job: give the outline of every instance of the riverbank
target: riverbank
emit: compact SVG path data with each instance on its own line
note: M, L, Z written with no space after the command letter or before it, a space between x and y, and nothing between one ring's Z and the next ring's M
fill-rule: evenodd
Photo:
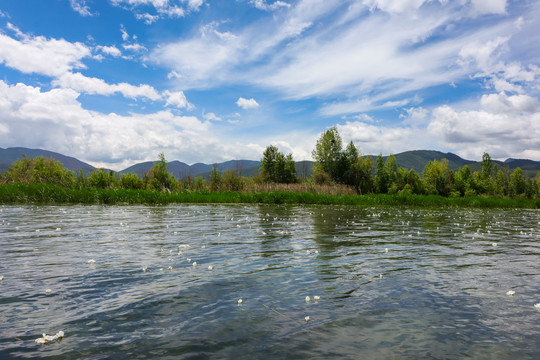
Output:
M230 192L187 191L165 192L146 190L112 189L87 188L81 189L74 189L44 184L8 184L0 186L0 204L142 204L161 205L173 203L235 203L298 204L342 205L357 205L370 206L383 205L406 206L439 207L511 208L525 208L536 209L540 208L540 200L528 199L517 199L486 197L449 198L431 195L393 195L379 194L357 195L329 195L304 192L288 192L284 191L264 192Z

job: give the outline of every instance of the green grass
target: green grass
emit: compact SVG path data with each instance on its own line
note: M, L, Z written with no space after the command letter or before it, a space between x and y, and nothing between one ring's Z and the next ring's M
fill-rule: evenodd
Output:
M396 206L443 207L509 208L527 208L536 209L540 208L540 200L528 199L516 199L485 197L448 198L431 195L385 195L381 194L357 195L330 195L305 192L289 192L285 191L263 192L233 192L183 191L170 193L147 190L108 189L87 188L81 189L72 189L46 184L8 184L0 186L0 204L7 204L143 204L196 203L248 203L271 204L309 204L332 205L352 205L375 206L379 205Z

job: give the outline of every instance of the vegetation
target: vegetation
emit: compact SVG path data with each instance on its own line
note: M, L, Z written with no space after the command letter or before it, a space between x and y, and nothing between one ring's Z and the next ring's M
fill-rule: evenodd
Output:
M534 179L525 177L521 168L515 168L511 173L508 167L502 168L493 163L489 154L484 153L479 171L472 171L467 164L455 171L451 170L447 159L429 161L420 175L413 169L398 168L395 156L389 155L384 162L381 154L377 157L374 165L371 157L361 157L360 150L351 142L343 149L342 140L337 128L333 127L321 134L313 153L315 160L314 173L311 178L299 180L291 153L285 156L276 146L270 145L264 150L259 174L249 178L243 177L239 169L229 169L222 173L214 166L207 181L200 176L193 179L188 177L186 181L179 181L168 171L168 164L163 153L159 154L159 159L142 178L133 173L119 174L101 169L95 170L87 176L81 171L77 174L64 168L61 163L50 158L39 157L32 159L25 157L13 163L5 174L0 174L0 203L22 202L55 203L141 203L158 204L174 202L216 202L336 204L398 204L432 206L457 206L540 207L540 174Z

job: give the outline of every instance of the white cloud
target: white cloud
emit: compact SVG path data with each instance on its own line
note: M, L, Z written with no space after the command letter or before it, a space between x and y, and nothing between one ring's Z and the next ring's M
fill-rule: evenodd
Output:
M137 14L135 15L137 20L144 20L145 24L149 25L159 20L159 16L155 15L147 14L149 13L146 13L142 14Z
M394 13L400 13L413 10L416 10L428 0L363 0L363 3L369 6L372 11L377 8L384 11Z
M508 95L504 93L483 95L480 102L481 110L457 111L448 105L440 106L433 110L433 118L428 127L428 131L440 139L440 144L455 149L458 154L464 157L477 159L481 157L483 152L488 152L493 158L524 157L540 148L540 103L537 99L527 95Z
M223 143L215 133L210 121L202 121L193 116L177 116L167 110L149 114L132 114L125 116L85 110L77 100L79 93L71 89L62 88L44 91L37 87L28 86L23 84L9 85L0 80L0 112L2 116L2 125L0 131L0 143L4 146L21 146L35 148L42 148L71 155L95 165L120 170L140 161L157 160L157 153L164 152L168 160L176 159L190 163L203 161L208 163L236 159L256 159L261 156L248 145Z
M110 55L114 57L118 57L121 56L121 52L117 47L113 46L98 46L95 48L105 54Z
M184 17L188 13L192 11L198 11L205 0L181 0L182 3L186 4L187 8L182 7L174 4L174 2L169 0L111 0L111 4L133 11L135 16L139 20L144 20L145 24L150 24L162 18L177 18ZM136 10L141 7L147 7L150 6L154 8L155 14L147 13L149 12L141 13Z
M82 16L91 16L93 15L89 8L86 4L86 0L70 0L70 4L73 10L80 14Z
M135 44L123 44L122 47L126 50L130 51L137 52L147 51L146 47L137 43L133 43Z
M172 92L168 91L166 91L163 93L166 98L166 105L170 105L174 106L178 108L186 108L189 110L193 109L195 107L190 103L188 102L186 98L184 93L181 91Z
M194 11L198 11L200 7L201 7L205 0L187 0L189 9L193 10ZM182 0L185 2L186 2L186 0Z
M106 83L104 80L92 77L87 77L79 73L65 73L52 82L53 86L72 89L78 92L84 92L89 94L110 95L117 93L119 93L126 97L134 99L136 98L143 97L153 100L161 99L161 95L151 86L145 84L137 86L134 86L127 83L111 84Z
M360 121L350 122L349 121L344 124L337 124L338 131L342 134L344 143L352 142L359 146L363 154L368 154L375 155L381 153L385 155L392 154L396 154L405 151L419 149L428 149L433 147L433 142L423 129L407 126L388 126L369 124Z
M506 0L471 0L474 10L476 15L493 14L504 14L506 11Z
M124 41L130 40L129 39L129 35L126 30L124 26L122 24L120 28L122 39Z
M6 35L0 33L0 62L11 68L15 69L24 73L36 73L51 76L59 76L73 69L87 68L80 60L91 55L91 50L83 44L77 42L73 43L64 40L48 39L42 36L31 37L27 36L20 40L14 39Z
M291 6L289 3L282 1L276 1L271 4L266 4L268 3L264 0L252 0L249 2L255 6L255 8L266 11L272 11L280 8L283 7L289 8Z
M204 113L203 116L206 120L222 121L223 119L215 114L216 113L210 112L208 113Z
M240 107L244 109L254 109L259 107L259 105L256 100L252 98L248 99L246 99L241 97L237 100L236 104Z

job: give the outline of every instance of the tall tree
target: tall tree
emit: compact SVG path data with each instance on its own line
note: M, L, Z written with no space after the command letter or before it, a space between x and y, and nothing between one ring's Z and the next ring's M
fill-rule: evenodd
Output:
M379 154L376 160L376 165L375 163L376 168L375 179L375 191L378 193L387 193L388 191L388 176L385 168L383 159L382 154Z
M273 145L269 145L265 150L261 162L260 170L264 181L278 183L292 183L297 181L296 170L296 166L291 154L287 155L286 157L279 151L277 147Z
M315 161L315 167L314 171L321 171L327 173L335 182L341 182L339 171L339 166L342 155L342 139L336 127L334 126L324 132L318 140L315 148L312 153L312 155Z

